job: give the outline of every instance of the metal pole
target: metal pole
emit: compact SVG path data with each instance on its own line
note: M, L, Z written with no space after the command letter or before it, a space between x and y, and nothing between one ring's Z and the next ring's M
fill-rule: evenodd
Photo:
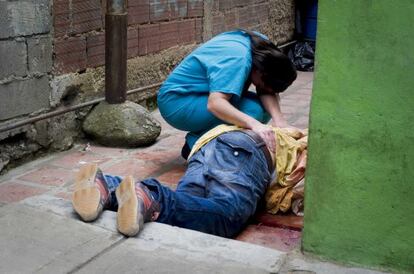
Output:
M107 9L105 17L105 98L109 104L116 104L125 102L126 98L126 87L127 65L127 0L107 0Z

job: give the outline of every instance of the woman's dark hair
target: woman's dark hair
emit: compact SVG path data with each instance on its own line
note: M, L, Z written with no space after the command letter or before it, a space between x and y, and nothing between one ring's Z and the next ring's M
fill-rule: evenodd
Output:
M282 92L288 88L297 77L296 69L290 59L277 48L277 46L270 41L251 31L245 30L241 30L249 36L251 41L252 61L252 68L258 70L262 75L262 80L266 86L270 87L277 93Z

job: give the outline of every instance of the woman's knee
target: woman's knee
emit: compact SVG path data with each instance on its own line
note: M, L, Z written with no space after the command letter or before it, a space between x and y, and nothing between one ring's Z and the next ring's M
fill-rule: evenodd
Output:
M191 93L183 95L171 93L172 94L165 94L158 97L159 110L164 119L175 128L186 131L195 132L205 131L205 130L210 128L212 124L216 123L218 119L207 110L207 106L208 94L199 94Z

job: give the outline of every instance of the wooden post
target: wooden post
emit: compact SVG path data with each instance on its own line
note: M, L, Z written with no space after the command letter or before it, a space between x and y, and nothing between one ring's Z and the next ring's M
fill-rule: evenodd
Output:
M127 0L107 0L107 8L105 18L105 99L110 104L116 104L125 102L126 98L127 57Z

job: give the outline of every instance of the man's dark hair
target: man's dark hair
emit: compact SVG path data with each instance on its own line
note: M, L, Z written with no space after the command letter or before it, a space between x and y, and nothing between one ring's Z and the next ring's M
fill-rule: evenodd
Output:
M287 56L280 51L275 44L270 41L251 31L243 30L250 38L251 42L252 60L252 67L259 71L262 75L262 80L266 86L270 87L277 93L282 92L288 88L296 78L297 76L296 68Z

